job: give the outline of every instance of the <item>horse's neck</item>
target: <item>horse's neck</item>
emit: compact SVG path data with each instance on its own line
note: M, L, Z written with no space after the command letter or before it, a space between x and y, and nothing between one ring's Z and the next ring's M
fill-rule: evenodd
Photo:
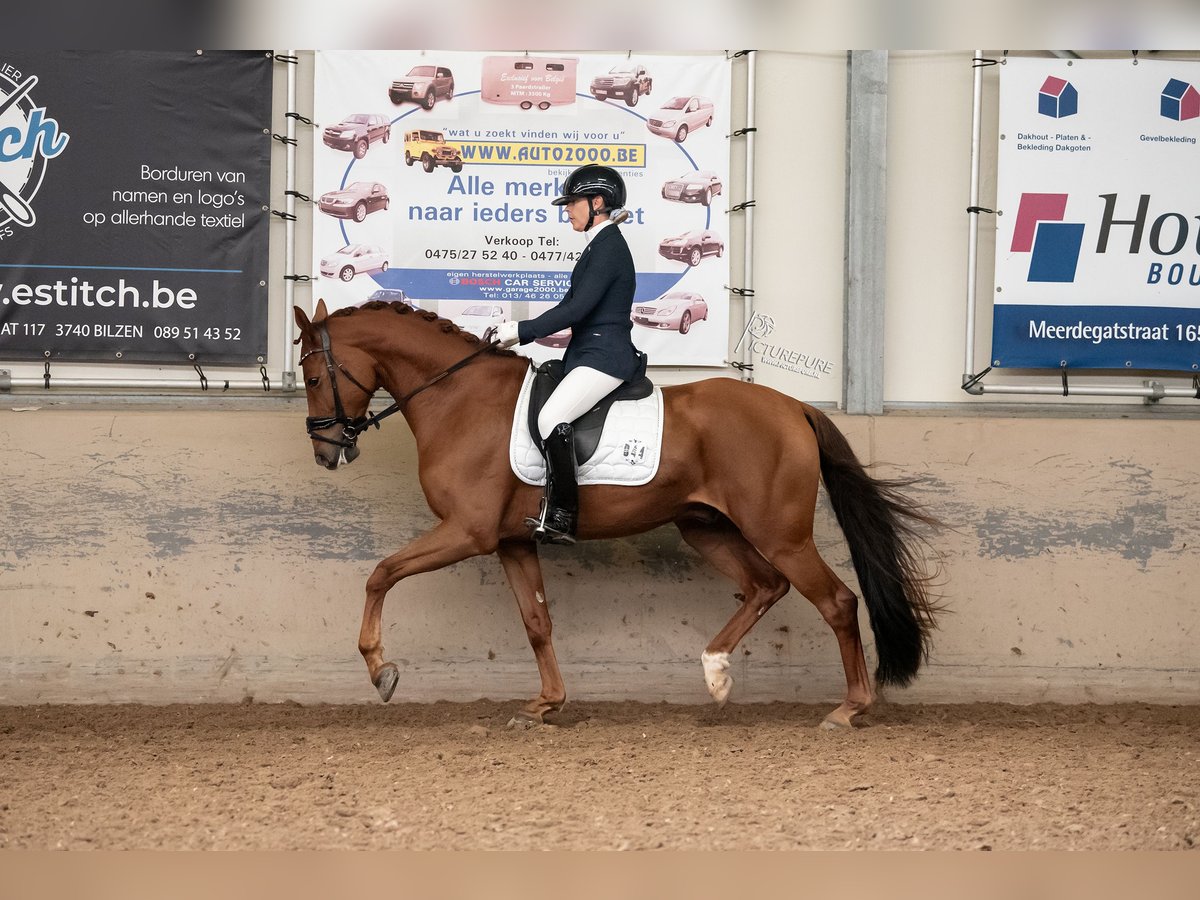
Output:
M398 400L420 389L458 361L459 357L452 357L450 352L437 352L436 348L443 342L435 340L432 334L424 342L420 335L415 333L399 340L382 337L373 353L385 388ZM466 356L471 350L464 343L462 356Z
M480 349L479 345L443 334L431 323L428 330L415 328L400 337L381 332L378 342L372 341L372 352L382 377L382 387L398 401L419 390L410 403L402 404L402 412L417 439L424 433L461 425L469 397L495 397L498 387L493 380L500 368L495 366L496 358L486 353L433 384L434 380Z

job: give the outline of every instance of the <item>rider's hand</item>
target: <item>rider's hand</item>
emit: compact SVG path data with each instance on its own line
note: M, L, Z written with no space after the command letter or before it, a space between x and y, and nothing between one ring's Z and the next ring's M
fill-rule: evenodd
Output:
M519 343L518 322L514 321L507 321L499 324L496 334L497 342L502 349L506 349Z

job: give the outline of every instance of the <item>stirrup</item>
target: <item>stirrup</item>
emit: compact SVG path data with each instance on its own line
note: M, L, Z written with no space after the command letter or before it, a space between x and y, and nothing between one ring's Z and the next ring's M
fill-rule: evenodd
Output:
M572 545L576 544L576 539L573 535L553 529L544 523L532 518L526 518L525 524L532 529L532 537L539 543L545 544Z
M545 543L563 545L573 545L577 542L574 535L566 532L560 531L550 526L545 523L549 512L549 505L545 497L543 497L538 518L528 517L524 520L525 526L531 529L533 539L539 543Z

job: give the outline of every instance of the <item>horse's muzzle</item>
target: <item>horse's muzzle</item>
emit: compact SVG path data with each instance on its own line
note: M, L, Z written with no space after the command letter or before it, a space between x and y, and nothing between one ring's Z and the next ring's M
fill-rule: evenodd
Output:
M331 471L337 469L339 465L352 463L359 456L361 451L354 445L323 444L318 448L314 450L314 459L317 464Z
M309 438L315 442L314 456L317 463L327 469L334 470L341 464L353 462L360 454L356 444L359 434L371 424L379 425L366 416L351 420L343 416L334 417L307 417L306 428ZM335 436L330 436L327 432L334 427L341 425L343 430Z

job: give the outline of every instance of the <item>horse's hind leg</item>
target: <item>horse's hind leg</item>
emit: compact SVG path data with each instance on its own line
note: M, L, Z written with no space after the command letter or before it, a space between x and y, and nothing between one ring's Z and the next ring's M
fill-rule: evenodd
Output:
M789 590L788 580L752 546L730 520L722 516L714 521L680 520L676 523L684 539L707 559L716 569L740 586L742 603L731 619L711 641L701 657L709 692L720 706L725 704L732 687L733 678L728 673L730 653L764 613Z
M543 723L545 714L560 710L566 699L565 689L551 640L552 624L547 605L536 545L528 541L507 541L501 543L497 552L518 603L528 638L535 655L541 679L541 694L527 704L512 722Z
M819 555L811 537L796 546L772 550L768 557L788 578L792 585L814 605L834 632L837 639L847 684L846 697L840 706L824 718L822 727L830 728L849 727L854 716L865 711L872 703L871 683L865 661L857 614L858 598L836 575Z

